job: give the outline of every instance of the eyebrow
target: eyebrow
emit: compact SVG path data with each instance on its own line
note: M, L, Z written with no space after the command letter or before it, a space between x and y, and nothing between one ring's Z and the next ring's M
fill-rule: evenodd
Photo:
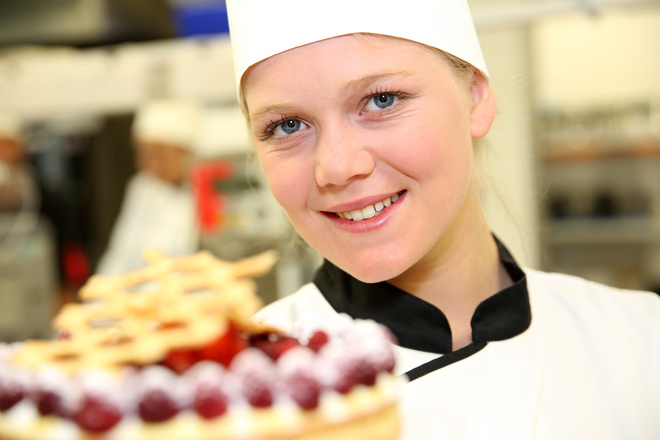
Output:
M250 122L253 123L262 119L267 115L274 114L279 114L277 115L286 114L295 111L296 106L292 103L285 102L280 104L271 105L260 108L255 112L250 114Z
M367 87L373 83L380 80L393 78L400 77L406 77L413 76L415 73L408 71L398 71L394 72L387 72L370 75L365 77L350 81L343 87L341 93L346 94L350 93L355 90L360 90Z
M345 95L365 88L377 81L385 79L389 79L399 77L409 77L415 74L409 71L397 71L395 72L387 72L370 75L350 81L342 87L340 94ZM267 115L276 114L281 115L296 112L296 105L292 102L284 102L259 108L255 112L251 112L250 119L251 123L261 120Z

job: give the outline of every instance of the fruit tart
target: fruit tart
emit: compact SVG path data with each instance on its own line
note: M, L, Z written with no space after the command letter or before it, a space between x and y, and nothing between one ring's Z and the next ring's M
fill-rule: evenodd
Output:
M343 317L324 329L302 323L288 336L249 319L261 306L253 278L264 275L277 260L271 251L232 263L217 259L207 252L170 259L153 250L145 253L147 268L117 277L93 276L79 292L79 301L64 306L53 321L57 336L51 340L32 340L14 344L0 344L0 440L182 440L274 440L278 439L319 440L331 439L394 440L399 434L397 399L402 380L393 374L392 334L374 322Z

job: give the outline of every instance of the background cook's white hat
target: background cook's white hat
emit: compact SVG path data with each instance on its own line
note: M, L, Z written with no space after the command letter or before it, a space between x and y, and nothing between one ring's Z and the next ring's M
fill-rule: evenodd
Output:
M251 143L250 134L246 119L239 106L235 105L229 105L209 106L204 110L200 128L195 147L195 153L198 158L213 158L237 154L244 154L249 152L249 147Z
M19 141L23 140L24 134L24 121L16 115L9 113L0 111L0 137L8 138Z
M152 100L138 108L132 127L133 139L155 142L159 142L177 146L184 149L190 150L194 148L196 138L200 123L200 108L195 104L185 100L173 99Z
M269 57L296 47L334 37L355 33L371 33L403 38L441 49L469 63L487 75L487 70L468 5L467 0L289 0L282 2L271 0L226 0L236 79L239 85L243 75L249 67Z

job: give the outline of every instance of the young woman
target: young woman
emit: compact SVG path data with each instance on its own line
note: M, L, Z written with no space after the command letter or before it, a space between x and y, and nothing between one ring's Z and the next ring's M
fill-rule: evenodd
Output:
M571 277L519 268L504 246L490 232L479 202L472 143L489 132L495 113L495 103L467 4L461 0L446 2L378 0L289 1L284 4L257 0L228 0L230 28L241 100L253 133L257 153L271 189L301 236L326 258L312 284L264 309L257 318L287 329L300 320L331 321L344 312L355 318L372 318L388 326L397 338L398 369L410 379L403 396L404 439L471 438L539 439L543 438L660 439L660 300L655 294L617 290Z

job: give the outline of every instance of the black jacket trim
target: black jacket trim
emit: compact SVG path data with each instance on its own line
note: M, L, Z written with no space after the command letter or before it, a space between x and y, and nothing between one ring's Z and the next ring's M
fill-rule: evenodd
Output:
M477 342L450 353L434 359L407 372L405 374L409 381L412 381L446 366L464 359L478 352L487 346L487 342Z
M452 353L452 339L449 324L443 312L433 305L402 290L386 282L382 282L370 284L362 282L349 275L326 260L316 273L314 282L331 306L339 313L345 313L356 319L372 319L388 327L397 339L400 346L416 350L441 354ZM471 321L474 343L479 343L509 339L525 331L531 323L531 313L525 275L504 246L496 238L501 261L512 279L513 284L483 301L476 309Z

